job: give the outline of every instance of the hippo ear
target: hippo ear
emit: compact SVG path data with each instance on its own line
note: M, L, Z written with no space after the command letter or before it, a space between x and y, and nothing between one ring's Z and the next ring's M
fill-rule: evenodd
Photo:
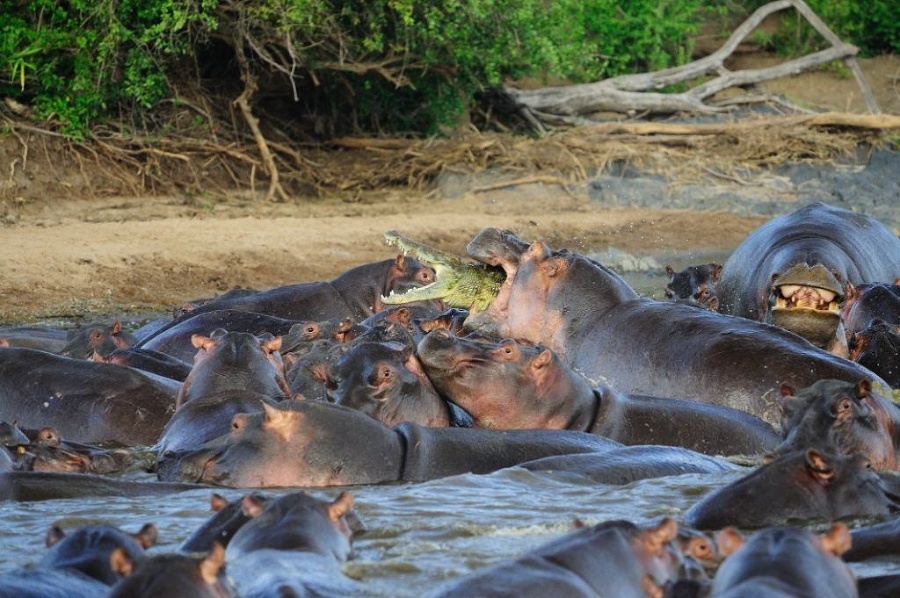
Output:
M827 533L823 534L819 537L821 546L824 550L833 554L836 556L840 556L850 549L852 541L851 534L846 524L842 522L835 522Z
M200 573L203 580L207 585L213 585L217 583L219 573L225 561L225 548L218 542L213 542L212 546L208 555L200 561L199 566Z
M332 502L326 507L329 519L334 523L336 523L352 509L353 503L353 496L348 492L344 491Z
M675 272L673 268L669 265L665 265L665 269L666 274L671 282L674 277L675 273Z
M282 345L282 336L273 336L269 333L266 338L262 338L260 344L261 347L266 354L270 354L280 350Z
M718 311L719 305L719 300L717 297L713 297L706 302L707 307L712 311Z
M198 334L192 334L191 339L191 344L197 349L206 348L213 342L210 338L206 336Z
M817 449L811 448L806 451L806 461L808 470L819 482L828 482L834 475L834 469L828 463L823 455Z
M710 263L709 265L711 272L711 279L713 283L717 283L721 275L723 267L721 264L714 263Z
M265 501L254 495L248 494L241 499L241 510L244 515L250 518L255 518L261 513L265 506Z
M645 544L650 554L658 554L666 545L677 537L678 529L678 523L672 518L667 516L656 526L647 530L645 537Z
M117 319L115 319L110 329L110 334L114 335L119 334L120 334L122 330L122 326L121 322Z
M123 577L129 577L133 571L134 563L132 559L122 547L117 547L110 555L110 566L112 570Z
M785 382L780 385L779 391L782 397L787 397L794 396L796 393L794 388L789 382Z
M719 531L716 535L716 540L720 552L723 557L727 557L733 554L745 544L746 540L737 528L732 526L728 526Z
M217 493L212 493L210 500L210 506L212 511L219 511L228 505L228 501L224 497Z
M153 523L147 523L136 533L131 536L145 549L149 548L156 543L158 536L158 529Z
M861 379L857 384L856 390L856 394L857 398L861 399L869 396L872 390L871 381L867 379Z
M58 526L53 525L49 528L45 537L45 546L48 548L52 547L65 537L65 532Z
M535 369L539 369L543 368L552 362L553 354L551 350L547 348L545 348L532 359L532 365Z

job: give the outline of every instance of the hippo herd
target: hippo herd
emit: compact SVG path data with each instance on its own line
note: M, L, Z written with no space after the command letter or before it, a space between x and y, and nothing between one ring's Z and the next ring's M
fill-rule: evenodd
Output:
M354 509L354 486L419 483L464 474L484 474L515 468L536 474L562 472L586 483L619 485L683 474L737 474L736 481L699 497L683 514L639 521L609 520L589 525L576 518L560 537L507 562L448 580L432 596L700 597L783 596L900 596L900 574L857 578L847 563L900 553L900 409L891 398L900 381L900 239L876 220L832 206L814 203L772 220L750 234L725 263L668 270L664 301L641 296L619 274L585 255L520 239L513 232L486 227L465 248L475 265L437 259L423 244L395 258L359 266L328 280L259 291L238 288L219 297L191 299L168 317L129 331L119 323L93 323L71 331L25 326L0 329L0 498L13 502L85 496L141 496L150 501L205 486L247 490L232 502L213 492L213 515L174 552L151 553L158 531L151 522L134 534L110 525L87 525L71 531L50 527L45 555L35 566L0 573L0 596L366 596L366 580L345 574L355 538L367 528ZM309 489L339 488L334 499L313 496ZM464 267L468 286L455 284L453 267ZM135 467L152 472L154 481L135 481ZM880 520L850 529L859 517Z

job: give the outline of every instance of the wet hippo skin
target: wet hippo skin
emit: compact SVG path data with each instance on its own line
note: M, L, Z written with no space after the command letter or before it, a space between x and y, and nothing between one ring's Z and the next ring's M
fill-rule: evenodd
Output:
M488 228L473 239L466 249L475 258L504 268L508 277L488 309L468 319L466 327L546 346L597 384L605 384L623 392L685 399L726 406L753 414L774 425L779 421L775 402L769 398L786 381L800 388L824 377L854 381L866 377L884 383L865 368L819 349L797 335L764 323L694 308L689 305L656 301L639 296L622 278L604 266L581 255L565 251L552 251L539 241L517 254L520 245L508 243L510 233Z
M318 487L405 481L417 482L464 473L486 473L548 455L608 450L621 444L597 436L579 432L551 430L520 430L500 431L457 428L427 428L407 423L391 428L356 410L323 402L288 400L274 406L264 405L264 413L235 415L232 432L197 449L176 453L157 471L161 480L203 482L235 487L257 487L280 486Z
M91 443L111 442L128 446L153 444L174 411L175 398L181 383L147 374L138 370L118 365L73 359L26 348L0 348L0 420L15 421L22 427L35 428L50 426L56 429L62 437L74 442Z
M780 440L773 427L757 417L734 409L692 401L623 393L604 385L596 387L544 345L532 346L510 339L459 338L443 328L428 333L418 345L418 354L427 374L441 394L473 416L475 426L497 429L569 429L600 435L627 445L650 444L679 446L713 455L757 454L773 449Z

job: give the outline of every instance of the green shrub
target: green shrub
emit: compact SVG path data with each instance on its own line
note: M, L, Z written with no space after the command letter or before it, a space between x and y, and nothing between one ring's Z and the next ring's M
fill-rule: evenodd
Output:
M54 116L69 134L86 134L91 126L111 117L138 126L144 114L175 94L177 78L186 72L203 73L205 57L222 53L206 51L217 43L248 56L252 75L265 85L266 98L280 93L330 123L327 131L368 130L431 132L463 120L475 94L509 80L524 78L582 81L685 62L698 21L699 0L555 0L233 0L227 4L209 0L186 3L175 0L120 0L116 2L35 0L0 0L0 93L31 104L40 118ZM228 89L241 89L235 60L226 75L238 83ZM181 68L186 56L198 62L194 70ZM197 75L193 89L213 84Z

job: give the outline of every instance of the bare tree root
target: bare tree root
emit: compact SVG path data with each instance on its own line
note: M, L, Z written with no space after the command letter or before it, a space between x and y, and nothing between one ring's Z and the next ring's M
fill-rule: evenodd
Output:
M779 0L762 6L737 28L720 49L706 57L682 66L649 73L618 76L589 84L524 90L506 87L504 91L538 132L543 132L543 125L564 124L583 124L585 115L602 111L630 113L645 111L649 112L672 113L681 111L707 113L726 110L727 106L714 106L706 100L728 88L745 86L794 74L837 59L843 59L854 74L871 112L876 114L880 111L856 61L857 48L840 40L802 0ZM767 68L730 71L723 64L745 38L769 15L792 7L796 10L831 44L830 48ZM649 91L711 75L716 75L711 79L682 93L662 93Z

